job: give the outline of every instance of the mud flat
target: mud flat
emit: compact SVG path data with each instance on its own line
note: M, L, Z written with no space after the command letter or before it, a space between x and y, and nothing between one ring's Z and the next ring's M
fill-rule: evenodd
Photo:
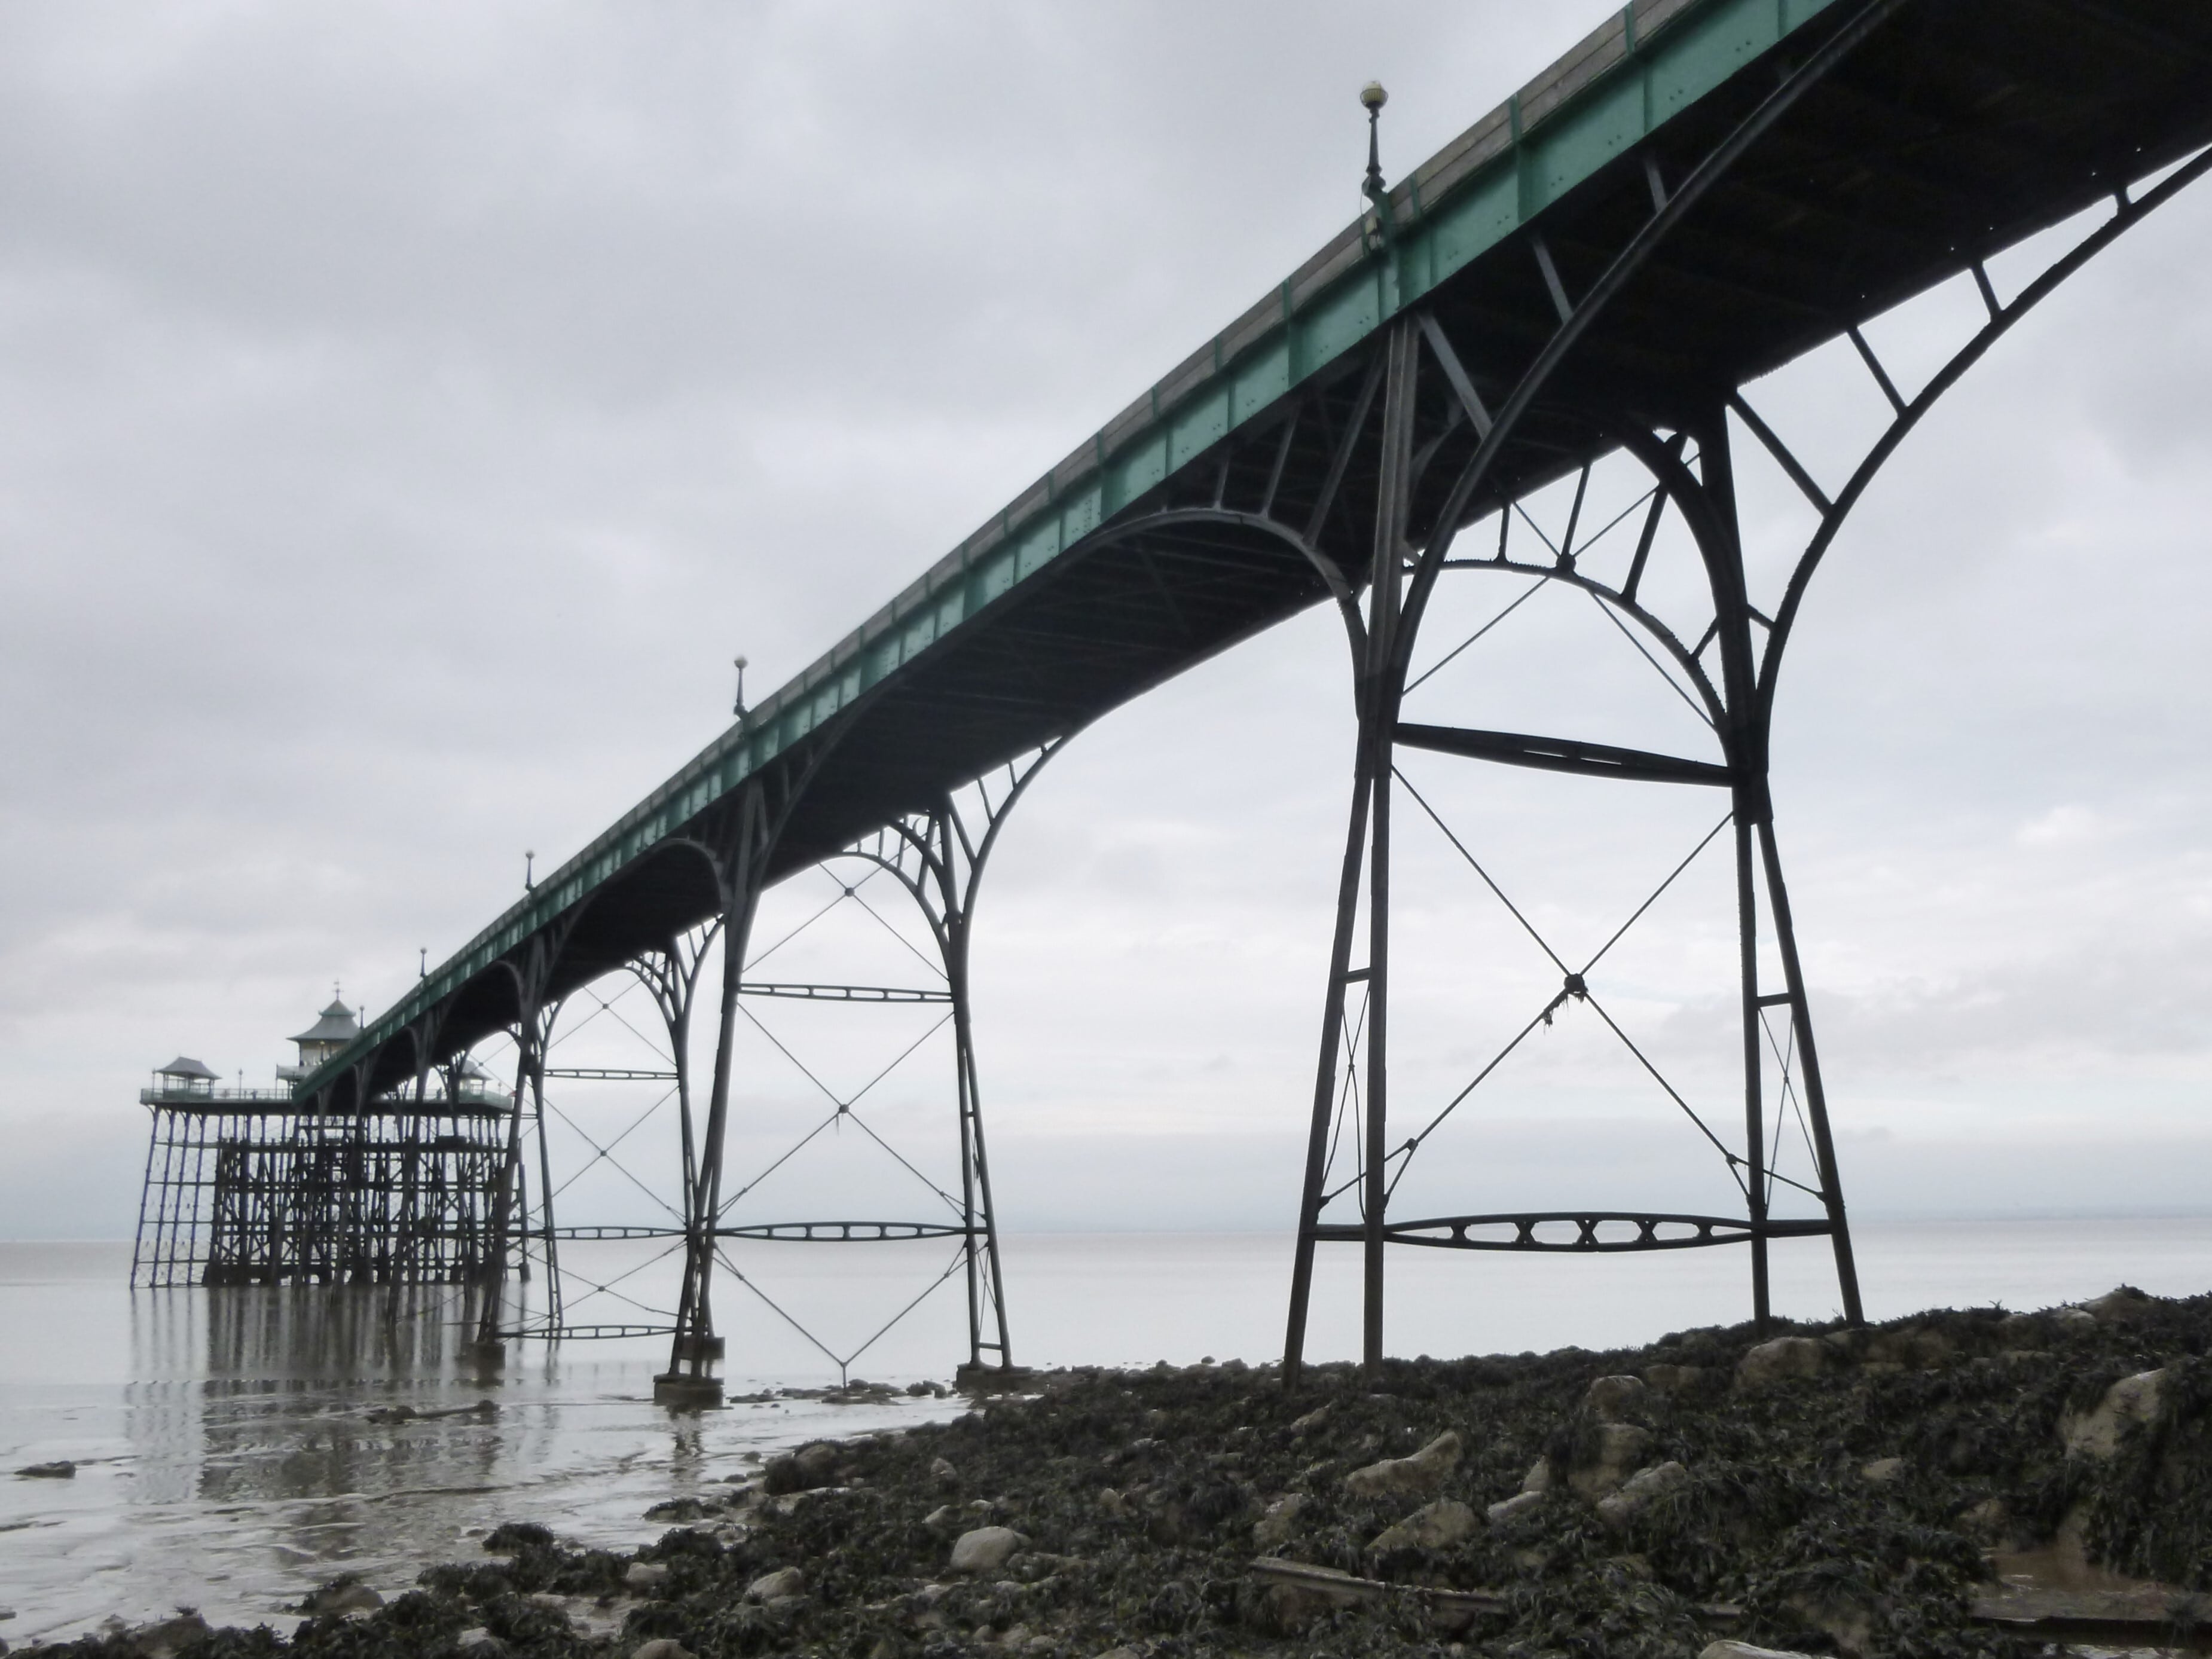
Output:
M727 1495L665 1507L672 1530L633 1556L571 1548L527 1522L501 1528L479 1560L431 1569L415 1587L331 1585L295 1632L210 1630L189 1616L39 1651L106 1659L288 1655L649 1659L814 1653L859 1659L950 1659L950 1656L1488 1655L1723 1659L1765 1650L1904 1656L2212 1650L2212 1296L2160 1301L2124 1289L2081 1306L2023 1315L1993 1310L1934 1312L1875 1328L1700 1329L1635 1350L1390 1363L1380 1377L1323 1366L1287 1391L1270 1368L1223 1365L1037 1374L948 1424L807 1448L725 1481Z

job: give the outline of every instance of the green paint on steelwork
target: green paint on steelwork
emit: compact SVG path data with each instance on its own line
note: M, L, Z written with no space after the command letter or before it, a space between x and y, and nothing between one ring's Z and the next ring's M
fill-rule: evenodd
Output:
M1654 30L1632 6L1618 16L1617 58L1536 118L1525 118L1522 94L1469 131L1502 125L1496 152L1425 200L1415 178L1438 176L1455 145L1391 192L1398 250L1389 258L1363 225L1347 229L1316 263L1344 265L1308 292L1295 277L1198 353L1199 371L1185 365L1148 392L1024 498L1037 503L970 556L975 537L826 657L777 692L438 969L305 1082L301 1093L315 1093L814 730L986 611L1071 546L1367 338L1401 309L1504 242L1550 206L1832 5L1835 0L1692 0Z

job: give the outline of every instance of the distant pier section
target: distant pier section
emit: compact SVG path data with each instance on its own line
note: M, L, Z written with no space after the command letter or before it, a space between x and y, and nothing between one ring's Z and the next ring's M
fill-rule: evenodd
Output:
M148 1158L132 1265L132 1285L153 1287L257 1284L471 1284L494 1267L520 1227L496 1225L501 1170L507 1154L514 1097L464 1055L358 1109L333 1114L296 1095L297 1084L360 1034L356 1012L336 996L310 1028L296 1035L297 1064L277 1066L270 1087L226 1086L202 1060L181 1054L157 1070L138 1098L151 1112ZM512 1202L527 1202L518 1184Z

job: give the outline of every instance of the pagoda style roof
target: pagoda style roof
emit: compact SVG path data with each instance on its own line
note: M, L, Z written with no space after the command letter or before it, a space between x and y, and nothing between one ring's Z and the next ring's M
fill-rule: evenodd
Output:
M155 1076L215 1081L218 1075L198 1059L180 1055L165 1066L155 1069Z
M359 1027L353 1011L336 999L322 1011L316 1024L289 1040L300 1043L349 1042L359 1034Z

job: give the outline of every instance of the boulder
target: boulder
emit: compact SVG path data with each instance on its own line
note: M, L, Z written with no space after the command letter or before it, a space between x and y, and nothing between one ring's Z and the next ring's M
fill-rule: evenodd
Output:
M455 1638L455 1645L458 1651L465 1655L474 1656L474 1659L495 1659L507 1651L507 1644L483 1626L465 1628Z
M1605 1376L1594 1380L1585 1395L1583 1408L1595 1421L1603 1424L1626 1424L1641 1420L1647 1406L1647 1388L1644 1381L1633 1376Z
M1294 1434L1303 1436L1316 1429L1326 1422L1330 1413L1329 1407L1324 1404L1293 1420L1291 1428Z
M1344 1478L1345 1489L1355 1496L1367 1498L1387 1496L1425 1497L1436 1492L1461 1461L1463 1445L1457 1432L1447 1431L1407 1457L1378 1462L1352 1472Z
M1524 1477L1521 1490L1523 1494L1540 1493L1549 1490L1553 1483L1553 1473L1548 1457L1540 1457L1530 1468Z
M1379 1552L1411 1548L1441 1549L1462 1540L1473 1533L1478 1522L1470 1505L1448 1498L1430 1503L1384 1530L1371 1541L1370 1549Z
M1263 1550L1279 1547L1288 1541L1297 1516L1305 1504L1304 1494L1292 1493L1277 1498L1267 1506L1261 1519L1254 1524L1253 1533L1255 1547Z
M1861 1478L1872 1484L1883 1485L1893 1483L1903 1476L1905 1467L1904 1458L1893 1455L1872 1461L1860 1468Z
M1524 1491L1514 1496L1487 1506L1485 1516L1492 1526L1508 1524L1540 1507L1546 1495L1540 1491Z
M941 1486L952 1486L957 1484L957 1473L954 1465L944 1456L939 1456L933 1460L929 1467L929 1472L933 1480Z
M1597 1515L1606 1525L1617 1528L1626 1526L1657 1500L1687 1488L1691 1478L1682 1463L1672 1461L1638 1472L1617 1491L1601 1499L1596 1505Z
M19 1478L35 1479L72 1479L76 1470L76 1462L67 1460L58 1460L19 1468L15 1473Z
M767 1603L804 1594L805 1587L805 1575L799 1568L793 1566L776 1570L759 1577L750 1583L744 1592L744 1599L750 1601Z
M1795 1650L1771 1650L1731 1639L1723 1639L1711 1644L1699 1653L1698 1659L1814 1659L1814 1656L1808 1656Z
M1704 1368L1689 1364L1662 1363L1647 1367L1642 1377L1650 1389L1662 1395L1680 1393L1695 1386L1705 1376Z
M1819 1375L1826 1364L1826 1351L1818 1340L1802 1337L1783 1337L1754 1346L1746 1352L1737 1366L1736 1381L1739 1387L1758 1388Z
M2063 1333L2077 1334L2095 1328L2099 1317L2086 1308L2069 1307L2054 1310L2049 1316L2050 1321Z
M961 1510L949 1504L939 1506L924 1517L924 1524L934 1530L949 1531L960 1526L966 1517Z
M2154 1422L2161 1410L2166 1373L2156 1369L2123 1378L2112 1384L2097 1407L2087 1413L2061 1419L2060 1430L2068 1455L2108 1460L2118 1451L2124 1431L2130 1425Z
M1576 1460L1567 1473L1568 1486L1581 1497L1593 1501L1616 1489L1647 1461L1653 1437L1649 1430L1626 1423L1601 1423L1577 1437Z
M1015 1530L1000 1525L976 1528L963 1534L954 1544L950 1564L952 1571L975 1574L994 1571L1003 1566L1026 1540Z
M695 1659L695 1656L674 1638L659 1638L644 1642L630 1652L629 1659Z
M632 1562L625 1571L623 1580L625 1586L633 1590L642 1591L654 1589L665 1583L669 1576L669 1569L665 1564L641 1562Z

